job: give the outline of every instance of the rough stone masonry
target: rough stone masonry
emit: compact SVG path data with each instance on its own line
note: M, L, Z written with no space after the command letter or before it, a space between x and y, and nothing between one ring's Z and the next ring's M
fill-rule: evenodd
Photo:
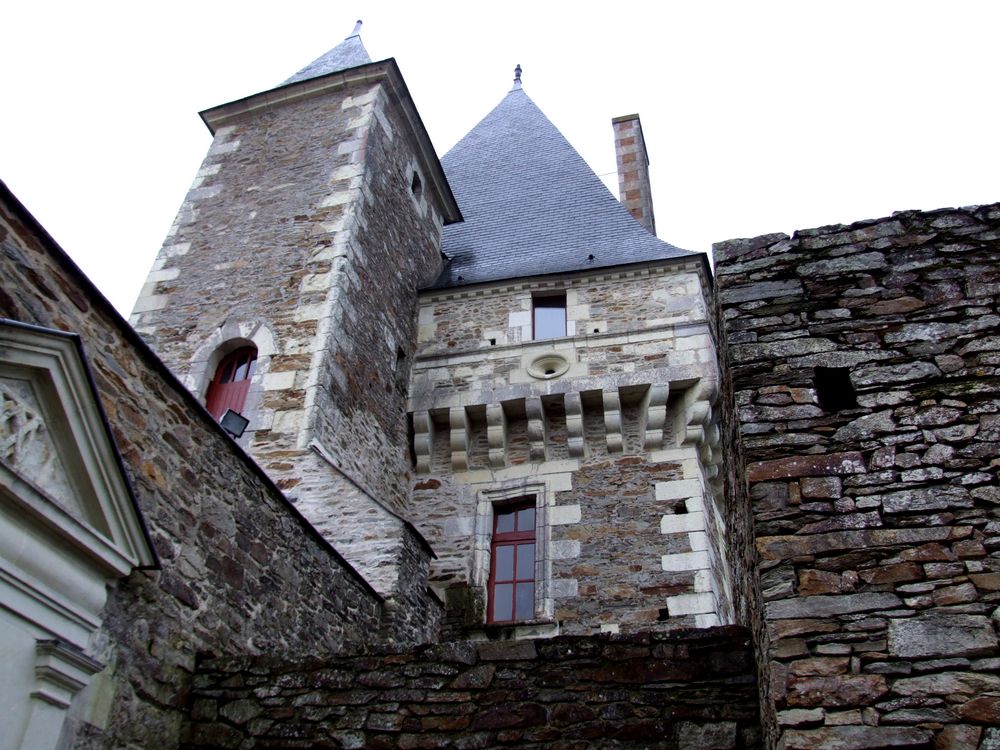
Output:
M764 722L771 741L786 750L861 748L1000 748L1000 653L997 636L1000 598L1000 376L998 241L1000 237L1000 205L951 210L899 213L884 219L716 244L717 308L725 338L723 349L730 500L734 571L749 582L745 616L755 627L762 679Z

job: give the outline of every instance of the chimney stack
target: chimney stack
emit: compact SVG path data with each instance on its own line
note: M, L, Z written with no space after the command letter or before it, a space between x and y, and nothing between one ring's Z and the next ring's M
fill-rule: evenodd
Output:
M612 123L614 130L620 201L639 222L655 236L655 221L653 212L648 165L648 158L638 113L613 118Z

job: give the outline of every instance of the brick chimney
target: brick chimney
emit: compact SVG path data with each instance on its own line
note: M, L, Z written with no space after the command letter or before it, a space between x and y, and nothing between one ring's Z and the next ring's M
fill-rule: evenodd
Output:
M648 158L638 113L613 118L612 123L615 136L615 146L619 185L620 201L638 221L652 233L656 235L648 167Z

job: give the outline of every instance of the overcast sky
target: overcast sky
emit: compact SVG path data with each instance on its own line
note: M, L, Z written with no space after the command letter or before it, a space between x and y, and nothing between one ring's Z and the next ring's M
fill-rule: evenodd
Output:
M0 59L5 91L0 128L0 176L121 311L127 315L211 140L198 111L273 87L347 36L357 18L363 19L362 39L374 60L395 56L439 155L445 152L498 102L510 87L515 64L522 64L524 89L600 175L615 171L611 117L639 112L649 152L658 234L687 250L709 251L712 241L885 216L893 211L1000 202L1000 99L998 95L1000 2L693 2L459 2L183 0L162 3L36 0L8 4L4 11Z

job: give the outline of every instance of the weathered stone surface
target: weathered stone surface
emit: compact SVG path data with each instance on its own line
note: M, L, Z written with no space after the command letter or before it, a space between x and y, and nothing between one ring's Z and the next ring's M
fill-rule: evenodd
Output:
M902 213L890 219L797 232L791 239L750 243L755 250L722 259L717 270L721 292L801 278L802 296L735 304L719 296L719 313L728 343L723 390L735 399L729 408L727 444L745 456L746 468L728 470L730 524L753 538L760 562L760 587L749 589L748 617L762 617L770 643L765 665L771 676L767 687L776 706L820 699L821 687L802 680L850 681L857 676L883 675L889 693L877 701L824 712L822 728L808 724L816 718L770 718L764 703L765 727L776 744L784 726L784 746L850 748L929 747L942 724L936 747L980 748L976 720L959 717L958 705L990 715L998 654L1000 525L993 520L1000 493L996 488L1000 436L999 337L1000 268L996 261L1000 209ZM782 389L811 387L824 414L788 419L781 410L795 404ZM851 597L885 595L881 609L851 611ZM840 668L826 658L851 658L847 673L807 674L818 667ZM846 454L857 454L848 472L821 470ZM751 570L756 561L735 553L734 559ZM795 346L819 348L824 350L795 354Z
M894 693L905 696L922 695L937 695L952 696L957 695L970 696L987 692L995 693L1000 692L1000 677L985 674L958 672L946 672L937 674L899 679L893 684L892 689Z
M1000 695L991 695L975 698L961 705L958 710L960 716L967 721L979 723L991 726L1000 726Z
M848 674L833 677L821 676L810 676L804 677L793 675L788 679L788 704L792 706L813 706L836 707L870 705L886 694L888 690L886 679L883 675L852 675Z
M778 750L864 750L898 748L929 748L932 736L931 732L920 729L897 727L842 726L811 730L790 730L785 732Z
M927 528L925 529L903 529L865 530L834 532L800 537L783 536L758 538L757 546L764 558L775 559L881 546L911 545L948 539L952 532L947 528Z
M681 723L678 732L678 747L682 750L731 750L736 747L737 735L737 723L722 721L709 724L695 724L688 722Z
M751 301L801 294L803 289L801 281L796 280L786 280L751 284L739 287L731 287L721 293L721 299L728 304L734 304Z
M925 615L912 618L890 620L888 630L888 644L890 654L906 658L938 658L958 656L978 656L995 652L998 645L997 636L988 618L984 616L931 612Z
M863 457L859 452L849 452L847 453L795 456L781 459L752 463L747 466L747 479L751 482L766 481L781 478L858 474L867 471Z
M770 619L797 619L815 617L829 617L834 615L895 608L903 604L895 594L859 593L858 594L804 597L768 603L767 614Z
M676 747L691 750L761 750L754 667L746 629L730 627L628 636L564 637L538 642L483 644L463 651L463 662L455 662L442 647L348 657L292 661L269 657L201 661L193 699L197 705L219 701L239 711L218 712L202 709L192 718L186 750L221 747L264 746L325 747L331 727L350 732L349 747L410 748L524 746L564 750L566 741L577 737L583 746L660 746L667 737L676 739ZM368 690L372 675L397 688ZM473 654L471 665L464 657Z
M874 497L881 501L885 511L889 513L897 513L944 509L952 507L957 508L972 508L973 502L967 489L960 487L944 486L901 491Z

